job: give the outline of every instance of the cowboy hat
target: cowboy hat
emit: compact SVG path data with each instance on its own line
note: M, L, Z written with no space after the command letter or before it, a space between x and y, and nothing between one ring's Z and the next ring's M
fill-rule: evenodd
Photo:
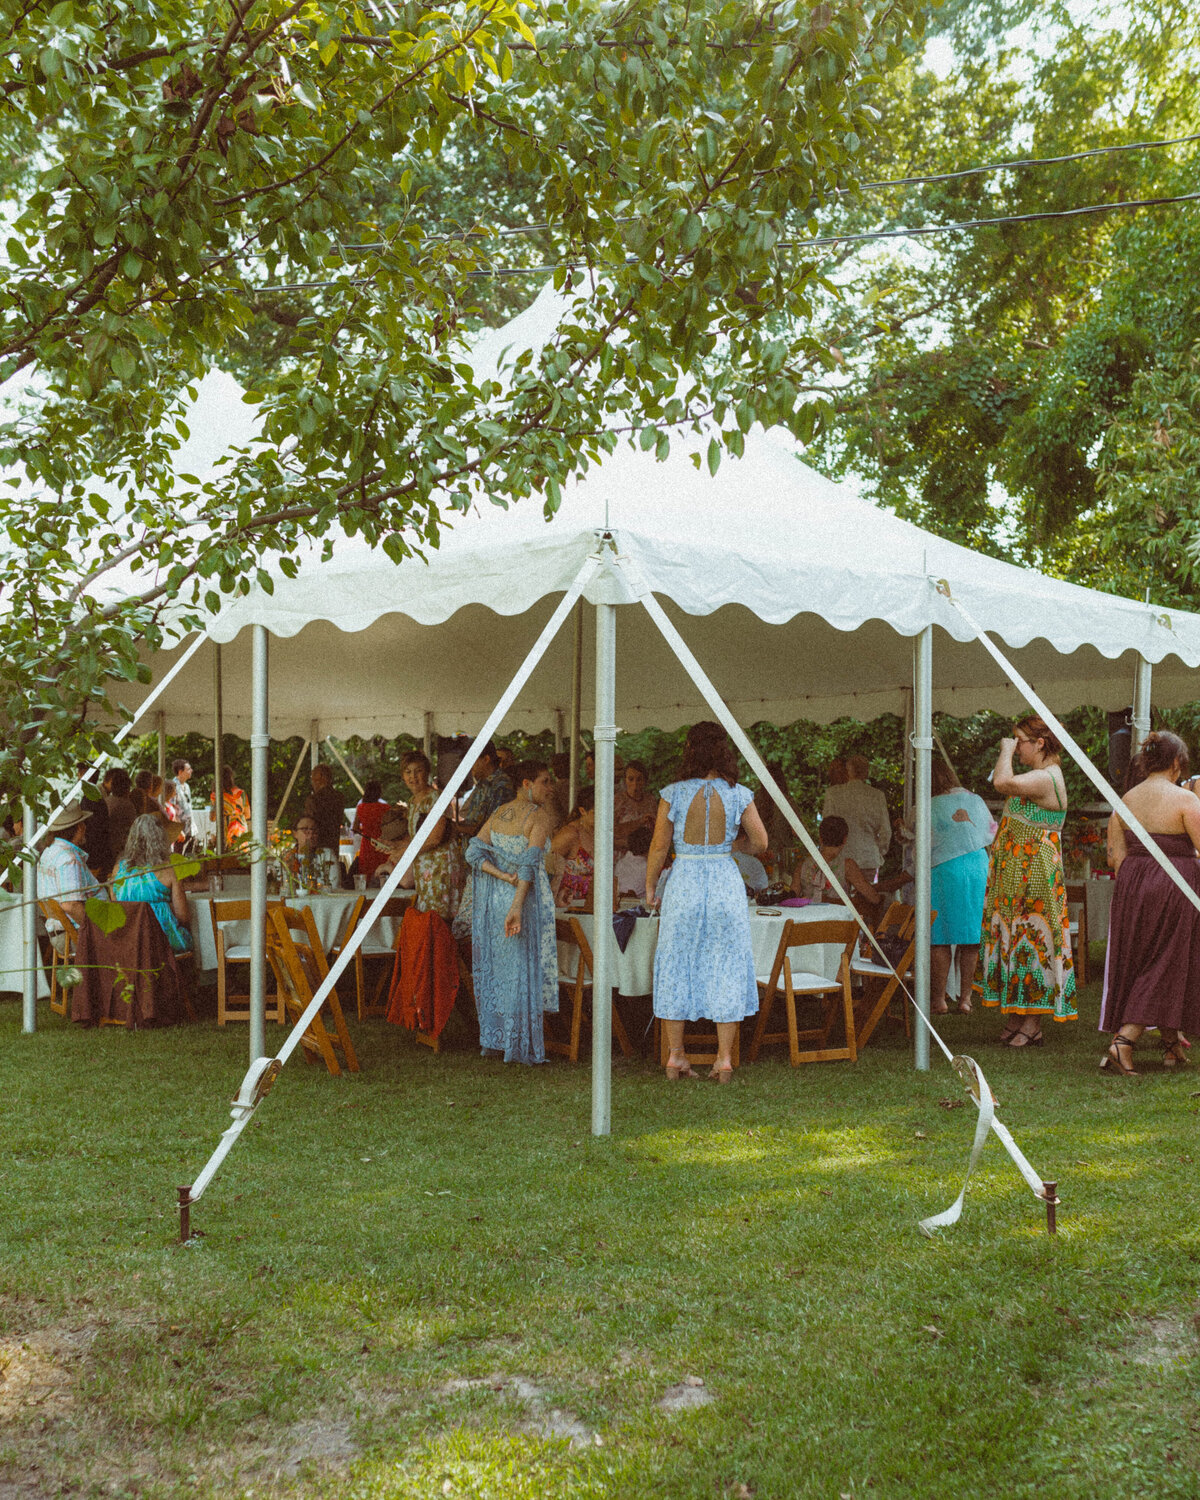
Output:
M77 800L64 805L52 819L43 831L48 834L55 834L63 832L85 821L92 816L91 811L83 806L82 802Z

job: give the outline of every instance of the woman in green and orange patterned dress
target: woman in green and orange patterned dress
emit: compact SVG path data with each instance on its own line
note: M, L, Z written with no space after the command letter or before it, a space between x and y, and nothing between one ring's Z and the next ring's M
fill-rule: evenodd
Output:
M1042 1017L1063 1021L1076 1019L1075 984L1061 853L1061 832L1067 809L1066 789L1060 762L1061 745L1041 718L1030 716L1016 725L1013 738L1003 738L993 777L994 790L1009 797L992 849L982 925L983 1006L1002 1008L1008 1021L998 1040L1013 1049L1042 1045ZM1020 772L1013 769L1014 752L1023 768Z

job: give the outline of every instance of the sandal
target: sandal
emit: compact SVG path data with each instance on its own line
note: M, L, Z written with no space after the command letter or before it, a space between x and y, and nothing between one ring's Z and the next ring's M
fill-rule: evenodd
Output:
M1020 1033L1020 1026L1011 1026L1005 1028L995 1039L996 1044L1001 1045L1009 1045L1012 1038Z
M676 1081L682 1078L693 1078L697 1076L693 1071L689 1063L685 1062L679 1065L666 1064L665 1068L666 1078L670 1081Z
M959 1003L956 1008L956 1013L963 1015L968 1015L972 1013L972 1005L970 1001Z
M1018 1028L1013 1034L1011 1039L1005 1045L1011 1049L1022 1050L1031 1047L1036 1047L1044 1045L1044 1036L1040 1030L1034 1033L1028 1033Z
M733 1072L732 1063L720 1068L714 1065L708 1076L710 1080L715 1081L721 1084L728 1084L731 1080Z
M1189 1065L1185 1049L1189 1044L1183 1039L1177 1030L1160 1031L1162 1044L1163 1062L1164 1069L1173 1069L1177 1067Z
M1105 1056L1100 1063L1101 1070L1113 1072L1123 1076L1138 1076L1130 1061L1126 1061L1122 1056L1122 1049L1128 1049L1129 1060L1133 1058L1134 1042L1118 1033L1114 1037Z

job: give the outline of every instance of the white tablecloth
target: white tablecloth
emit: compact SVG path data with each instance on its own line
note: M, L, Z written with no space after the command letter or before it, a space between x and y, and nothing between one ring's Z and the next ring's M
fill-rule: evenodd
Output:
M20 895L0 890L0 992L23 993L25 960L22 937L24 916ZM49 987L38 953L34 956L37 967L38 998L46 998L49 994Z
M638 918L624 953L614 941L613 950L615 963L614 986L622 995L639 996L652 994L654 960L659 924L658 916ZM820 904L806 907L774 909L778 915L752 910L750 925L756 975L765 978L769 976L785 922L790 919L802 923L847 919L846 909L836 904ZM840 945L821 945L803 950L802 962L806 968L834 978L842 949ZM594 919L591 915L559 909L558 916L576 916L589 943L593 945ZM560 965L565 972L574 974L574 962L567 947L560 949Z
M297 910L307 906L312 909L318 933L327 954L338 940L358 893L349 891L311 894L306 897L293 897L289 904ZM190 924L199 970L211 971L216 969L216 952L210 912L212 897L207 892L188 896ZM372 947L376 938L389 946L394 942L399 923L397 918L383 918L371 933ZM250 923L229 923L225 930L227 945L248 945L250 940ZM248 892L232 892L227 889L217 899L221 901L248 899Z

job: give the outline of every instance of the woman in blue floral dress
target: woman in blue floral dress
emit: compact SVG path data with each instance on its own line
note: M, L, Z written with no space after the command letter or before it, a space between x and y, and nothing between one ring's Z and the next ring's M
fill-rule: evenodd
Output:
M693 1076L682 1046L685 1022L706 1019L717 1023L717 1058L709 1077L725 1084L733 1074L732 1049L739 1022L759 1009L745 888L730 848L740 830L746 835L748 853L757 857L767 849L767 835L749 789L737 782L737 754L721 726L706 720L693 726L687 738L680 780L662 789L646 876L647 903L657 905L656 888L672 842L676 858L661 906L661 918L654 970L654 1014L665 1025L669 1054L665 1069L669 1080Z
M530 1064L545 1062L543 1014L558 1010L558 974L554 903L544 861L553 827L553 778L546 764L530 760L513 768L516 797L496 810L469 844L465 855L473 873L472 945L473 973L482 1054Z

